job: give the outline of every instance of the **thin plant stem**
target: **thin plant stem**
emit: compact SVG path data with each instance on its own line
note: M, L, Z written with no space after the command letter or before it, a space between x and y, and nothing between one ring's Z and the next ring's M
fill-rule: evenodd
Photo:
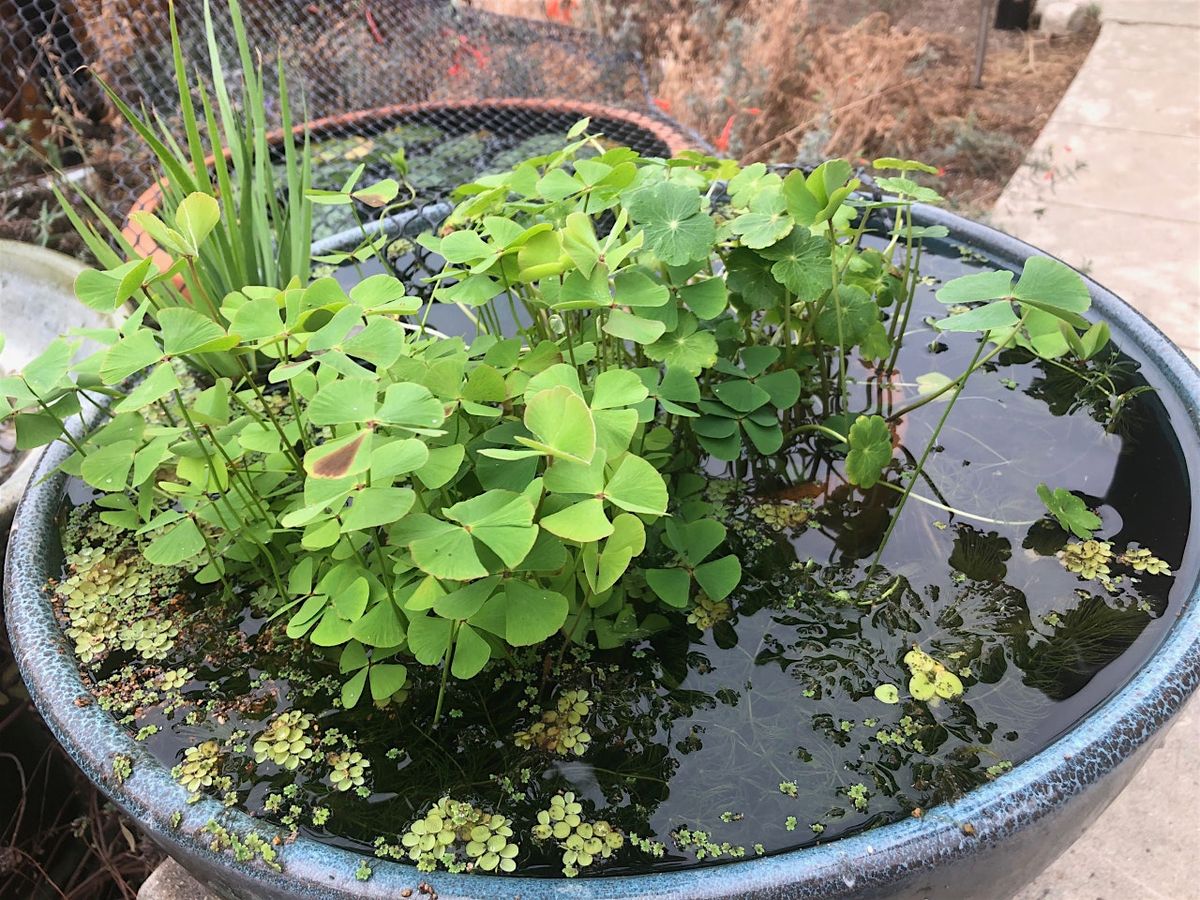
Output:
M888 417L889 421L895 421L952 390L958 391L975 370L981 367L1008 347L1013 339L1025 322L1024 315L996 345L991 351L981 357L978 352L967 370L938 389L923 395L909 404L894 412ZM986 344L986 339L980 343L980 351Z
M460 624L460 620L453 620L451 624L451 630L448 644L444 659L444 664L440 681L433 719L433 727L437 727L441 717L448 680Z
M904 489L899 503L890 520L882 540L874 556L859 590L859 600L877 571L880 561L916 483L919 473L923 471L925 462L932 451L961 391L967 375L974 370L983 353L987 340L981 339L974 355L964 375L952 382L957 388L947 404L920 456L916 464L916 470Z

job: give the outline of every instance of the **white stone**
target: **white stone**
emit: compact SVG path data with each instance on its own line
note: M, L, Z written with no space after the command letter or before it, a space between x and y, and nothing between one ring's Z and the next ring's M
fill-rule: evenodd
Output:
M1056 0L1052 2L1038 5L1040 16L1039 31L1050 34L1065 34L1079 31L1085 23L1088 13L1089 4L1078 0Z

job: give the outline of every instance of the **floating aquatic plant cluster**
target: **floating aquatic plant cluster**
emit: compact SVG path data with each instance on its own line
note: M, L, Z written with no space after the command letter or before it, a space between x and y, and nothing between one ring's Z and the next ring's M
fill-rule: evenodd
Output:
M171 617L162 615L162 610L177 594L188 569L176 566L158 566L148 561L142 553L147 541L106 522L89 520L85 529L82 510L75 511L63 537L69 549L64 564L64 577L53 587L66 620L65 631L74 642L76 654L83 663L95 666L113 651L123 650L146 660L162 660L169 655L179 631ZM176 685L179 675L172 675L163 686L169 690Z

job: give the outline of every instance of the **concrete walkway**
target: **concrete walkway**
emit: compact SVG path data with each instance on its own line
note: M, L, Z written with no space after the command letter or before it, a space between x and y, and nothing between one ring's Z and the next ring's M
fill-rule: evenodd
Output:
M997 202L992 221L1004 229L1077 266L1133 304L1200 363L1200 0L1103 0L1101 33L1086 61L1021 168ZM1200 900L1200 883L1194 871L1200 816L1200 700L1196 698L1134 780L1078 842L1015 900Z
M1108 0L1102 4L1102 30L1087 59L1017 173L995 204L992 219L997 226L1074 264L1138 308L1196 359L1200 359L1200 0Z

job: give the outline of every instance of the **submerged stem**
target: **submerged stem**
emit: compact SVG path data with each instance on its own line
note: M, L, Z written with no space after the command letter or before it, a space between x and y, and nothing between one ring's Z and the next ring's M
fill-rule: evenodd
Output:
M859 588L859 600L878 569L880 561L916 483L917 478L924 468L925 463L934 446L961 392L967 377L979 364L987 339L981 339L970 364L964 374L951 383L956 387L921 454L912 477L904 489L899 503L890 520L882 540L873 558L867 573Z

